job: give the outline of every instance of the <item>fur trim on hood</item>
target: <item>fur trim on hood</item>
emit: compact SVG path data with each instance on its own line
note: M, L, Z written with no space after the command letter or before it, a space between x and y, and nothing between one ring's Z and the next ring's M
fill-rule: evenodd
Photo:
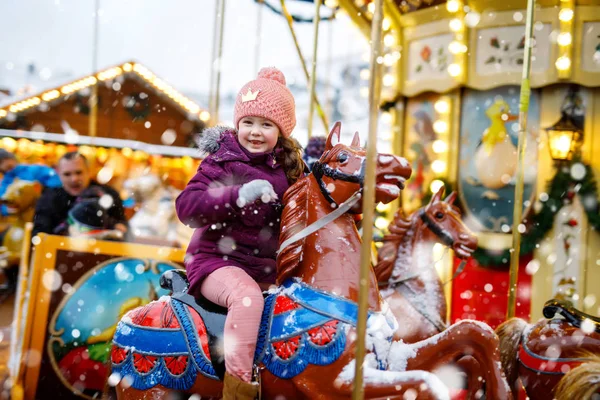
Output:
M215 126L208 128L204 129L201 133L196 136L195 141L203 158L218 151L220 147L220 143L219 142L222 134L226 132L236 132L233 128L225 126Z

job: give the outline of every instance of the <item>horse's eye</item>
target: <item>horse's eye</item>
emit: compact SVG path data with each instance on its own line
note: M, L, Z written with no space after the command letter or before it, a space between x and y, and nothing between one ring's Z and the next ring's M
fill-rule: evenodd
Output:
M435 214L435 218L438 219L443 219L444 215L444 213L440 212L436 212Z
M337 158L339 162L343 163L347 162L349 158L348 154L344 153L340 153Z

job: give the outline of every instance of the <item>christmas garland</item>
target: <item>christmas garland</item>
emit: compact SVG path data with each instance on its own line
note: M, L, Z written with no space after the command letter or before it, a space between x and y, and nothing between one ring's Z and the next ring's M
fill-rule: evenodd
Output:
M133 119L133 121L142 120L147 118L151 111L151 107L148 95L144 93L136 92L129 95L124 107Z
M573 201L575 194L579 196L592 230L600 231L600 215L598 207L598 195L597 184L590 166L585 164L579 160L575 160L569 164L560 167L552 180L548 183L546 193L541 195L539 200L534 207L534 212L530 217L524 220L527 230L522 236L520 255L530 255L539 245L541 241L547 234L552 229L556 215L563 206ZM482 248L478 248L472 255L481 266L498 267L504 267L510 263L510 249L499 251L494 251Z

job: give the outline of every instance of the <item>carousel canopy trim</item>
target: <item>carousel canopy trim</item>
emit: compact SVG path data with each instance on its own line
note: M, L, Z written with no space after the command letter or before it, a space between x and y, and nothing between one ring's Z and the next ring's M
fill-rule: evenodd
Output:
M187 115L189 119L194 119L206 122L211 118L208 111L201 108L198 104L181 93L155 74L142 64L134 61L130 61L116 66L105 69L79 79L73 80L65 84L41 91L36 94L23 96L17 99L9 99L5 104L0 103L0 119L7 117L9 113L18 114L44 103L59 100L79 91L105 81L109 81L121 76L140 78L149 84L159 94L171 100L175 106Z
M97 137L93 137L82 135L78 135L75 137L63 134L41 132L23 131L0 129L0 137L11 137L15 139L28 139L34 141L38 141L61 143L77 146L87 145L91 146L113 148L137 150L150 154L177 157L187 156L198 159L201 158L198 149L182 147L150 144L138 141Z

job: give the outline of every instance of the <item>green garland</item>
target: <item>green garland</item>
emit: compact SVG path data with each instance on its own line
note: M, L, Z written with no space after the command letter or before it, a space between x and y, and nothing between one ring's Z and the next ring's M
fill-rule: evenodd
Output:
M530 255L538 246L541 241L552 228L557 213L565 204L571 202L576 194L580 197L591 229L600 231L600 215L598 207L598 196L597 185L591 167L578 160L574 160L569 164L559 168L553 179L548 183L546 192L548 196L544 201L540 200L541 208L524 221L528 227L527 231L522 237L520 255ZM478 248L472 255L482 267L506 267L510 262L510 249L499 251L494 251L482 248ZM571 168L577 164L582 164L586 170L583 178L579 180L574 178L571 173Z

